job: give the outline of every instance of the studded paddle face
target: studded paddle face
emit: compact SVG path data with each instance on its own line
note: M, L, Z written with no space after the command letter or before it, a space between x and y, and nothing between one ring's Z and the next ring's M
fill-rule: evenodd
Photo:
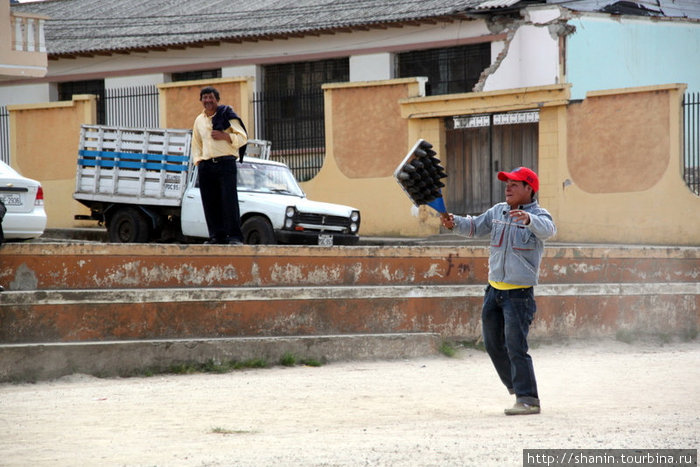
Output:
M427 204L436 207L431 204L442 197L441 189L446 185L440 180L448 176L440 163L441 162L433 148L432 143L421 140L407 157L396 173L397 180L413 202L417 205Z

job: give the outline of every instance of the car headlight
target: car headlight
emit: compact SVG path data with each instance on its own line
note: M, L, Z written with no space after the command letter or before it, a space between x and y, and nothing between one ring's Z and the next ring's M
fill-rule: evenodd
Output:
M292 228L293 224L293 220L291 217L287 217L285 220L284 224L285 228L290 229Z
M351 233L356 233L358 229L358 226L355 222L351 223L350 228Z
M293 206L288 206L286 209L285 214L287 218L291 218L295 215L296 211L296 208Z
M360 216L360 215L359 211L352 211L350 218L353 223L355 223L359 220Z

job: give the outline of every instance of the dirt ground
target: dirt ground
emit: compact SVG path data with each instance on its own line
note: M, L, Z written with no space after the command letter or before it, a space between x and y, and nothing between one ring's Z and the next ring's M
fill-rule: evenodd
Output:
M39 384L0 385L0 466L494 466L522 466L523 448L635 448L640 449L697 448L700 429L700 342L663 344L630 344L609 341L537 346L532 350L542 403L542 415L506 417L502 410L514 402L501 385L485 352L462 348L454 358L441 356L411 360L333 363L320 367L278 367L229 373L116 379L99 379L79 374Z

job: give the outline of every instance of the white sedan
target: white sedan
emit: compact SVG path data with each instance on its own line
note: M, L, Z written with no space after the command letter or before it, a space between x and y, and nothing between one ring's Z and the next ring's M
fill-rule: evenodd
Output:
M2 222L2 230L6 239L29 239L41 236L46 228L47 218L44 207L43 189L38 181L24 177L4 162L0 161L0 199L6 207L7 211Z

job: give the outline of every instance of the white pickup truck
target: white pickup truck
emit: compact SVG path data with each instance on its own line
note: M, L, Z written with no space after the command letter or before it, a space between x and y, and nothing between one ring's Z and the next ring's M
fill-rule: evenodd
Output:
M76 216L77 219L93 219L105 224L111 242L202 241L209 238L198 185L197 168L190 163L191 131L182 129L139 129L82 124L76 176L76 189L72 197L92 210L90 216ZM285 244L351 245L357 243L360 224L360 211L351 207L308 200L286 164L269 160L270 142L250 139L247 154L238 166L238 193L244 242L250 244Z

